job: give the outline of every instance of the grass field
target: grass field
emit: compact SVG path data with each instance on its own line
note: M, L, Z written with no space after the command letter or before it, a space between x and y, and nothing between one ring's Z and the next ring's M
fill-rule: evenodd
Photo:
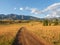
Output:
M20 28L21 27L25 27L30 31L34 33L40 37L41 37L47 41L50 42L54 43L56 45L60 45L60 26L41 26L43 25L39 22L32 22L28 23L22 23L18 24L20 23L16 24L12 24L4 25L0 25L0 45L11 45L13 43L14 37L15 37L17 32Z

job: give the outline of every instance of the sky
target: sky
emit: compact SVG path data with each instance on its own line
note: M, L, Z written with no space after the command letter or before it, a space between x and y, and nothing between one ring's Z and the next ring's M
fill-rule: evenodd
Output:
M60 15L59 11L60 13L60 0L0 0L0 14L9 14L13 13L13 14L26 15L38 17L41 18L46 17L50 18L48 17L59 17Z

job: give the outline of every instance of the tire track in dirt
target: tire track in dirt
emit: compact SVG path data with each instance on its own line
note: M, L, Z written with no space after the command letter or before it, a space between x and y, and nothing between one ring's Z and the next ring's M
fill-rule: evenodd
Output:
M54 45L51 43L47 42L43 39L39 37L33 33L29 31L24 27L21 27L18 32L17 31L16 37L12 45Z

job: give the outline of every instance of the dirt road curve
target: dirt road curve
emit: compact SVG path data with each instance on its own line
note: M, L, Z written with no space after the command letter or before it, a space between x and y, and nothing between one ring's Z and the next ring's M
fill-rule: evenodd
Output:
M20 29L17 33L16 37L12 45L54 45L52 44L47 42L41 38L37 36L31 32L30 32L25 28L24 27L20 28Z

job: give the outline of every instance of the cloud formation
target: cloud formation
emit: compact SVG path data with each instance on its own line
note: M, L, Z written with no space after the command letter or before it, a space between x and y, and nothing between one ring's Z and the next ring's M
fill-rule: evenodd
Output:
M24 8L20 8L19 10L24 10Z
M20 8L20 10L23 10L30 11L30 13L37 14L41 14L41 11L36 8L24 7L26 8Z
M41 14L41 11L35 8L32 8L31 11L31 13L37 14Z
M49 18L56 17L60 17L60 3L56 3L52 5L51 5L44 10L44 13L46 11L50 11L49 15L48 13L46 17L51 17Z
M60 3L55 3L49 6L45 9L43 10L44 12L47 11L54 11L59 8L60 8Z
M43 10L39 10L36 8L24 7L26 8L20 8L20 10L23 10L30 11L30 13L37 14L43 14L47 13L47 15L44 17L51 17L49 18L56 17L60 17L60 3L55 3L49 6ZM49 12L50 13L48 13L48 12Z

